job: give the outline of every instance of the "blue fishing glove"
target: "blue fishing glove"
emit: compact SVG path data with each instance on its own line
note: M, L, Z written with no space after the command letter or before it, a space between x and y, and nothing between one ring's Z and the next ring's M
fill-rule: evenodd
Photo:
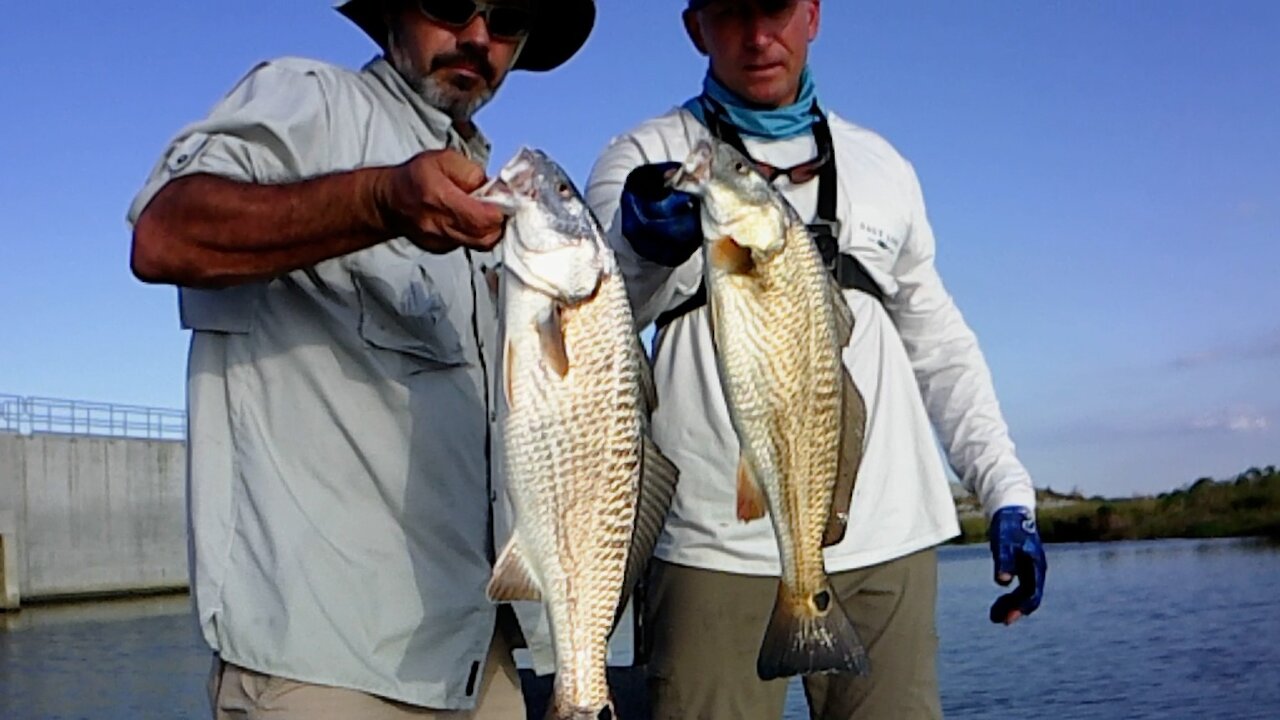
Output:
M699 198L666 186L667 176L681 166L679 162L665 162L638 166L628 175L621 198L621 231L638 255L653 262L669 267L677 267L690 258L702 243Z
M991 621L998 624L1010 624L1019 617L1032 614L1041 603L1047 569L1047 561L1034 517L1028 508L1017 506L1002 507L994 514L987 533L995 566L995 581L1005 587L1016 577L1019 583L1014 590L998 598L989 611Z

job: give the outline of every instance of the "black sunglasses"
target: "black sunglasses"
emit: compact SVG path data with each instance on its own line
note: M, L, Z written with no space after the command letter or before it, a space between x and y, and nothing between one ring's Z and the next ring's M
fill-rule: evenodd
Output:
M420 11L430 19L442 24L457 27L465 26L478 15L482 15L485 19L489 33L495 37L512 40L527 36L533 27L534 15L524 7L508 4L495 4L474 0L419 0Z
M727 119L727 112L721 104L704 94L701 98L708 120L708 126L716 137L726 140L743 154L769 183L773 183L778 178L784 176L793 184L800 185L811 181L819 176L823 168L832 161L833 153L831 148L829 130L819 134L815 128L815 136L818 142L818 153L814 158L785 168L780 168L769 163L752 158L742 143L739 133ZM825 123L816 101L812 110L819 123Z

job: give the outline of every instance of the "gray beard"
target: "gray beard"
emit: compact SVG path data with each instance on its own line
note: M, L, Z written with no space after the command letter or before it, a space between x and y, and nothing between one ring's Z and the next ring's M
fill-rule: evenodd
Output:
M414 64L401 50L396 42L391 45L390 59L393 66L415 92L419 95L431 106L446 114L455 122L470 122L475 113L492 99L494 93L491 89L477 92L465 92L421 73Z
M411 81L411 86L432 106L442 111L456 122L469 122L475 113L492 99L494 93L488 89L475 93L464 93L446 83L442 83L431 77L419 77Z

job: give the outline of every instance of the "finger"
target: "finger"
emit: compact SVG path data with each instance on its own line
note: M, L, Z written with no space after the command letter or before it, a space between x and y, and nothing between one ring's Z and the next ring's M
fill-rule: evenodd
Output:
M458 227L474 239L500 234L504 225L506 217L498 208L488 204L472 200L468 203L460 203L455 209Z
M504 228L500 227L491 231L479 233L474 233L463 229L455 225L449 225L444 230L448 235L453 247L460 247L478 251L487 252L493 250L503 238Z
M500 208L463 192L457 187L441 189L438 204L440 209L438 216L442 231L461 242L469 245L495 233L501 233L506 217Z
M492 250L496 246L503 236L503 228L499 227L498 229L480 234L472 234L460 233L458 236L458 241L461 245L475 250L484 251Z
M488 180L483 167L458 152L449 150L442 153L439 157L439 165L442 172L465 193L469 193L481 187Z
M993 559L995 567L995 581L1002 586L1008 585L1012 580L1017 570L1016 557L1016 546L1012 544L1003 542L996 542L992 548Z
M1033 611L1039 603L1039 593L1036 563L1024 553L1018 553L1018 584L1012 591L999 597L991 607L990 618L993 623L1002 624L1009 624L1018 618L1009 619L1014 612L1020 617Z
M999 624L1009 624L1012 622L1011 617L1014 613L1018 613L1021 617L1019 606L1022 600L1015 591L1000 596L992 605L989 612L989 618L992 623Z
M1046 572L1046 564L1042 555L1038 557L1033 557L1026 553L1020 553L1019 572L1019 587L1026 587L1030 590L1025 599L1019 605L1020 614L1029 615L1039 608L1043 595Z
M492 250L499 243L503 236L503 231L496 231L479 239L475 247L480 250L487 251Z
M405 235L417 246L428 252L435 254L442 254L450 252L459 246L459 241L448 234L450 230L442 228L439 232L425 232L419 231Z

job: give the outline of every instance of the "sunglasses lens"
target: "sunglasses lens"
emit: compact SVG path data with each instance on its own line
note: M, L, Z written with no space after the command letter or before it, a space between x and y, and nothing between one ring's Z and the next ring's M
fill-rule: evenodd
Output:
M797 185L804 184L819 176L823 167L830 161L830 153L824 153L813 159L779 171L779 174L785 174L791 183Z
M757 171L764 177L766 181L772 183L783 171L776 167L768 163L761 161L755 161L754 165Z
M490 33L496 36L508 38L516 38L528 34L532 27L533 19L532 14L522 8L509 6L496 6L491 8L488 18L488 28Z
M820 166L815 166L808 164L793 168L788 171L788 176L791 182L796 185L807 183L817 176Z
M423 13L443 23L453 25L465 25L473 18L477 10L476 4L470 0L423 0L420 4Z

